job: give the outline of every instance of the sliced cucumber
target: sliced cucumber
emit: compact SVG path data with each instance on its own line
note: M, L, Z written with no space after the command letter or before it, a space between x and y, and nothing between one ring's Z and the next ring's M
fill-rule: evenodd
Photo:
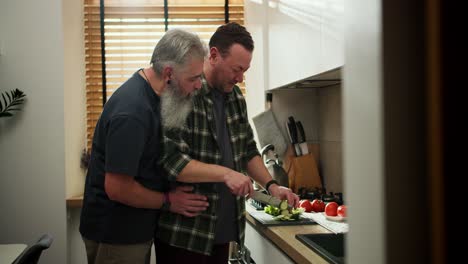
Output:
M304 208L288 208L288 205L286 200L285 200L280 203L279 207L277 207L269 205L264 208L264 211L269 214L272 215L274 220L281 221L295 221L300 219L300 215L304 212Z
M288 204L287 200L282 200L280 204L279 205L280 210L287 210L288 208Z

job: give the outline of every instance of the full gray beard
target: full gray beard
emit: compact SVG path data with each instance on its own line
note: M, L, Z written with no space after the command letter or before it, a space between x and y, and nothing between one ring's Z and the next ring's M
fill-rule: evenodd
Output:
M179 93L179 87L175 84L170 84L167 88L162 94L161 99L161 114L163 126L167 129L178 129L183 127L186 121L186 118L193 108L193 101L192 96L184 96Z

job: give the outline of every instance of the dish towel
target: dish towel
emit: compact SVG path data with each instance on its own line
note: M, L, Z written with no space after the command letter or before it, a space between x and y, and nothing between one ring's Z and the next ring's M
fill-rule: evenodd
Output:
M347 233L349 230L349 224L345 222L340 222L328 220L324 214L323 212L317 213L314 212L310 213L305 213L305 212L301 215L304 217L312 219L319 224L330 231L336 234L339 233Z

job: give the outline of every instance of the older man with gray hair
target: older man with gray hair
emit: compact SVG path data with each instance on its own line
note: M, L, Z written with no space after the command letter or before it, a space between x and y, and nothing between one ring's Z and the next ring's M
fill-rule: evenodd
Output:
M168 193L168 184L157 166L157 162L162 153L160 145L161 137L161 114L160 107L163 96L168 91L188 108L190 104L190 95L201 86L200 77L202 73L203 61L206 55L206 47L195 34L180 30L167 31L153 51L152 66L138 71L116 90L105 105L95 130L90 161L86 178L83 206L81 214L80 232L85 243L89 263L146 263L151 250L152 238L159 212L165 201L171 199L175 213L184 213L189 217L206 208L207 204L205 197L189 193L192 188L184 187ZM184 118L179 116L176 120Z

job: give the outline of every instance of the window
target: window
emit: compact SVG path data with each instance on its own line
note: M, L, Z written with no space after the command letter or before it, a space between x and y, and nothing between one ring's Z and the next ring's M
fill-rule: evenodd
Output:
M125 81L139 68L147 67L155 45L167 29L182 28L189 29L198 34L207 44L209 39L218 26L224 24L227 19L242 24L244 23L244 0L104 0L104 18L101 22L101 8L99 0L84 0L85 18L86 80L87 112L87 149L90 150L95 126L102 110L103 104L121 84ZM241 83L240 87L244 90L245 85ZM224 8L227 2L228 8Z

